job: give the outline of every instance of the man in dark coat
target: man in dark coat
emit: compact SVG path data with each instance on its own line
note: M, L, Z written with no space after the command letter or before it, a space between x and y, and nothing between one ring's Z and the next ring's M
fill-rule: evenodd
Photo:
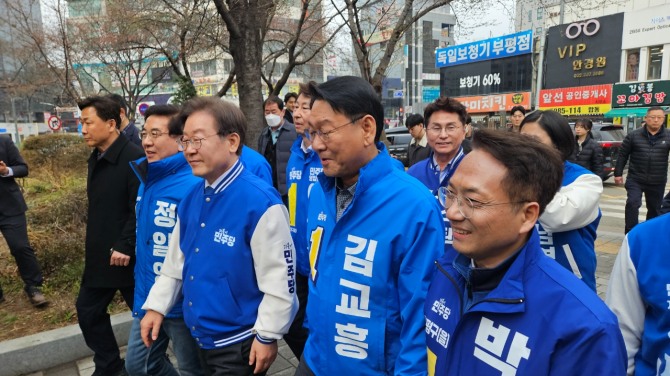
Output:
M43 280L42 273L34 252L28 240L26 218L25 214L27 207L19 187L14 178L23 177L28 176L28 167L11 139L5 136L0 136L0 231L7 242L11 255L15 258L19 272L25 284L24 289L34 307L45 307L48 303L40 290ZM5 300L1 287L0 289L0 303Z
M660 107L650 107L647 112L644 126L628 133L625 138L620 149L614 174L615 185L625 184L622 176L625 165L629 162L628 174L625 183L627 194L627 199L625 207L625 233L627 234L638 222L639 209L641 205L642 194L644 193L647 209L646 220L651 219L659 215L667 181L668 159L670 151L670 132L664 128L665 120L664 110Z
M124 364L120 357L117 343L113 333L107 307L118 289L129 307L133 307L134 281L133 272L135 260L135 204L139 182L128 163L143 156L143 151L120 134L118 128L121 123L119 104L110 99L103 97L90 97L80 103L83 136L87 144L94 149L88 161L87 195L89 204L86 237L86 262L80 290L76 305L80 326L86 343L94 352L95 375L125 375Z
M288 201L286 181L286 169L291 152L292 145L298 136L294 125L283 118L285 111L283 100L275 96L269 96L264 103L264 107L266 122L269 125L260 134L258 140L258 152L265 157L272 169L272 173L273 185L279 192L285 205L287 205Z

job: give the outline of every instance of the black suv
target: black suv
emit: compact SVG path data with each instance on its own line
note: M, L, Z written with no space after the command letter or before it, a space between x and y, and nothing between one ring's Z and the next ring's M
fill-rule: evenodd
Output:
M408 165L408 145L412 138L407 128L402 126L397 127L391 128L385 130L386 136L389 142L388 150L391 155L401 161L406 168Z

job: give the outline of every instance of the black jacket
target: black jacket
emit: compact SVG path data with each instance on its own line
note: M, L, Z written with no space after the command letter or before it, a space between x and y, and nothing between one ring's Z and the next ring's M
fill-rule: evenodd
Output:
M265 127L259 136L258 141L258 152L267 159L272 168L273 178L273 184L282 196L287 194L286 177L286 170L291 151L291 147L298 136L294 125L285 120L281 129L275 145L272 144L272 139L270 127Z
M594 139L590 133L589 133L584 141L580 146L576 140L575 145L575 149L574 153L569 160L589 170L599 176L602 176L603 172L603 150L599 143Z
M0 136L0 160L13 170L13 177L0 177L0 216L15 216L24 213L27 209L25 201L19 186L14 179L24 177L28 175L28 167L12 140L7 136Z
M665 185L667 179L668 161L668 157L670 150L670 132L663 128L655 135L650 135L645 126L632 131L627 134L620 149L614 174L615 177L620 177L627 162L630 160L627 177L631 178L640 183Z
M416 163L427 158L430 155L431 149L428 145L424 146L420 146L418 142L412 143L413 139L408 146L408 167L410 167Z
M144 156L143 151L123 136L120 135L98 161L99 151L95 148L88 160L87 194L89 203L85 248L86 258L82 283L90 287L120 288L134 286L133 272L135 261L135 249L136 229L135 206L139 184L139 180L130 167L130 162ZM131 256L131 263L126 267L110 266L110 248Z

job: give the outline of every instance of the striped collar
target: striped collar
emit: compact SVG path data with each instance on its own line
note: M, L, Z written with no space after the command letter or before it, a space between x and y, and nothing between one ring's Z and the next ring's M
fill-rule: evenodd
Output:
M226 188L240 175L244 168L242 162L238 159L234 165L225 172L211 184L208 184L205 180L205 189L211 187L214 189L214 194L218 194Z

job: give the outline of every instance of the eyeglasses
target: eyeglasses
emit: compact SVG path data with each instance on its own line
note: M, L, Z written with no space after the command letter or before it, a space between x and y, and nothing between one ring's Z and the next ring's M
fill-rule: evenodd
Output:
M448 134L453 134L459 130L463 128L459 126L449 125L451 126L441 127L436 125L432 125L427 128L427 130L431 133L435 135L440 135L444 131Z
M161 131L157 129L153 129L149 132L147 132L143 130L140 134L140 138L143 140L148 136L152 138L152 139L156 139L161 136L165 134L169 134L169 132L161 132Z
M483 203L476 201L474 201L467 197L459 197L445 187L440 187L438 190L438 197L439 201L444 208L448 210L455 202L460 213L465 219L470 219L474 213L474 209L491 206L526 203L527 201L497 203Z
M340 129L346 126L354 123L363 118L365 116L361 116L352 120L347 123L338 126L327 132L323 132L319 130L311 130L307 133L310 140L314 140L317 135L324 143L329 142L331 135L336 132Z
M647 115L646 117L653 120L660 120L665 118L665 116L651 116Z
M219 133L200 138L197 138L185 139L182 137L176 141L178 145L178 149L181 151L185 151L189 146L193 148L193 150L198 150L200 149L202 145L202 141L208 138L215 136L219 136Z

